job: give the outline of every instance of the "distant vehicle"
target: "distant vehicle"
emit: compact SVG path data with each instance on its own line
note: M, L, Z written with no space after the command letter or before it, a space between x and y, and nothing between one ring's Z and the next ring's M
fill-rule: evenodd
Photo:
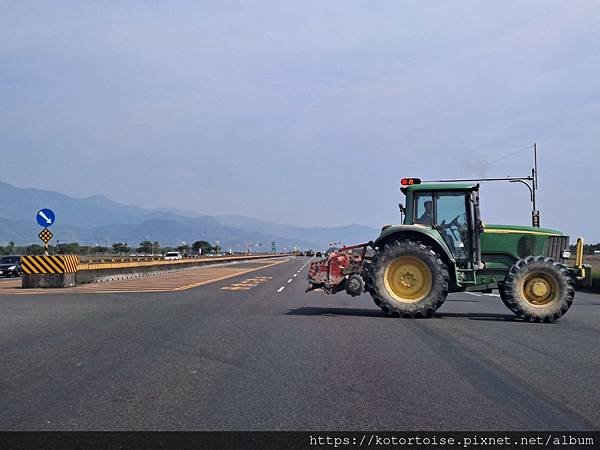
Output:
M308 257L312 257L314 256L314 252L312 250L308 250L306 253L307 258Z
M8 277L12 276L17 277L22 274L22 269L20 263L20 256L2 256L0 259L0 276Z
M322 257L322 252L318 251L317 251L315 255L317 257Z
M166 260L180 260L182 259L182 255L178 252L167 252L164 258Z

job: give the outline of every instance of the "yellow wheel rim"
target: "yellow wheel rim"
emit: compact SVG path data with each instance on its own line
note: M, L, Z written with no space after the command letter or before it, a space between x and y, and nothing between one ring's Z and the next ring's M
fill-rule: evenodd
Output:
M390 263L386 269L384 275L384 283L388 292L395 300L405 303L413 303L422 299L431 291L432 283L432 275L430 269L421 259L410 256L401 256Z
M530 274L524 279L521 289L521 292L526 301L535 306L543 306L555 301L558 297L559 289L557 281L551 276L547 274L538 272Z

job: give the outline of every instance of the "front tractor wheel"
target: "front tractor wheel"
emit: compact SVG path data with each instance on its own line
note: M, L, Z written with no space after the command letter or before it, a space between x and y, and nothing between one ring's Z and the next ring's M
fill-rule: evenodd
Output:
M564 267L550 258L542 256L530 256L515 263L507 274L500 293L504 304L519 317L534 322L554 322L568 311L573 301L574 295L573 281Z
M430 317L443 303L448 293L449 283L448 269L439 256L429 247L417 241L406 240L402 242L397 241L392 244L385 245L374 257L369 269L369 291L375 302L384 312L412 317Z

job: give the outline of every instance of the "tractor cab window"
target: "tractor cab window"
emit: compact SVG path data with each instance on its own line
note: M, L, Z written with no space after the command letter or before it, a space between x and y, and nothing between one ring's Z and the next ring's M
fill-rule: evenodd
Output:
M413 223L433 227L438 231L455 257L459 266L464 267L468 266L471 249L471 238L467 208L467 198L464 192L420 192L415 194Z
M466 205L467 205L465 194L464 192L445 192L436 194L435 203L435 226L442 236L450 249L459 263L467 261L470 250L470 237Z
M414 223L429 226L433 226L434 222L433 209L433 196L430 192L429 194L418 194L416 197L414 219Z

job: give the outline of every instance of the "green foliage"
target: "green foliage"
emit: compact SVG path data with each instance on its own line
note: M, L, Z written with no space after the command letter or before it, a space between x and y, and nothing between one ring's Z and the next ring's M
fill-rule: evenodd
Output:
M80 246L80 255L94 255L96 252L96 247L94 246Z
M201 250L201 254L210 253L212 249L212 247L209 242L202 240L201 240L194 242L192 245L192 250L193 250L195 254L199 254Z
M53 249L55 253L62 254L72 254L77 255L81 254L81 249L79 243L74 242L76 243L63 243L59 244Z
M26 251L26 247L22 247L18 246L15 245L14 241L9 241L8 245L6 246L0 246L0 255L13 255L24 254Z
M26 247L26 254L29 255L43 255L45 250L46 249L42 246L38 244L33 244Z
M600 251L600 243L597 243L593 244L584 244L584 254L587 255L593 255L595 250L596 251ZM576 249L576 244L574 243L570 245L570 250L574 255L574 253Z
M137 251L139 253L146 253L148 254L153 253L153 244L150 240L145 240L140 243L138 248Z
M160 248L160 244L157 240L153 242L148 240L145 240L140 243L140 245L137 250L138 253L151 254L153 254L159 252L161 247Z
M127 243L117 243L112 245L114 253L128 253L130 252L130 248L127 245Z
M190 250L190 246L186 244L187 245L181 245L177 247L177 251L178 251L182 254L188 254Z

